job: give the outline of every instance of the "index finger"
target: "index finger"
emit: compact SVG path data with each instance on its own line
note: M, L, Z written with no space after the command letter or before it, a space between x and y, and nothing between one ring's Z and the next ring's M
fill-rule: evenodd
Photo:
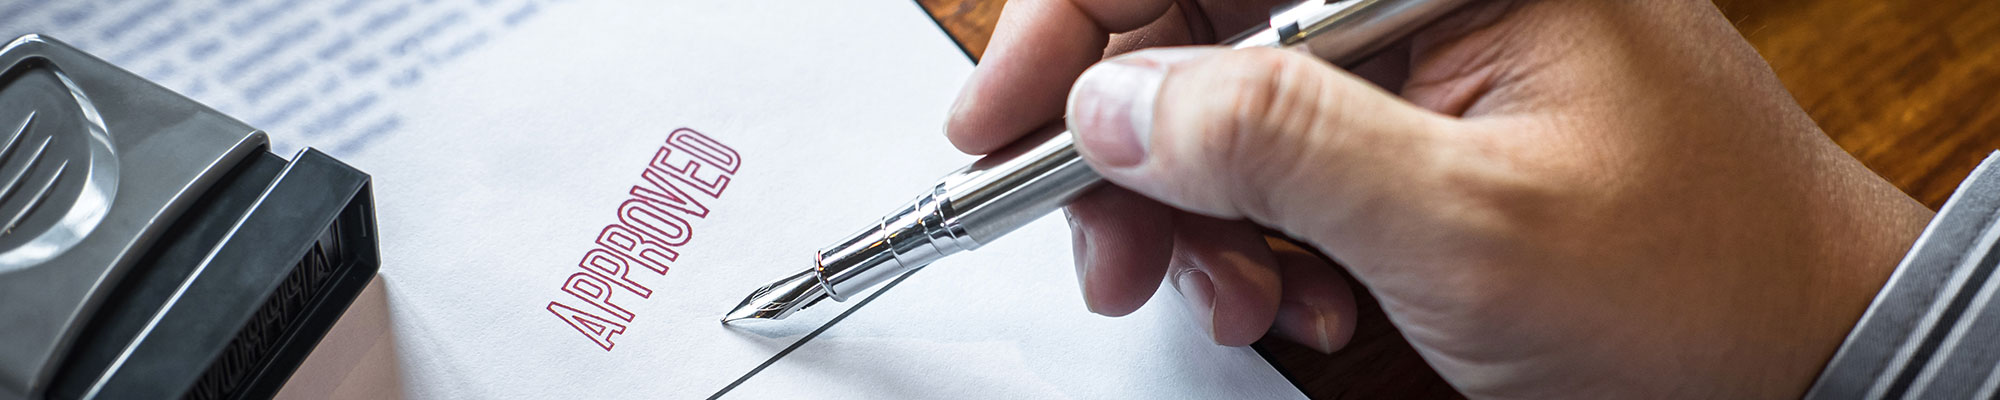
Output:
M971 75L953 108L946 127L947 136L957 149L972 154L988 153L1061 116L1070 86L1083 71L1101 58L1110 34L1136 29L1160 18L1173 4L1172 0L1014 0L1005 6L983 59Z

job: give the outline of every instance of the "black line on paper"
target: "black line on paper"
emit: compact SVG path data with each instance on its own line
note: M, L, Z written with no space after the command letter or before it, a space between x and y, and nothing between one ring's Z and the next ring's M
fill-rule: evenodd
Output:
M875 299L893 288L912 275L913 271L897 278L835 317L822 326L804 336L786 348L780 351L762 363L706 399L712 400L717 399L739 386L749 379L813 339L850 315L864 307Z

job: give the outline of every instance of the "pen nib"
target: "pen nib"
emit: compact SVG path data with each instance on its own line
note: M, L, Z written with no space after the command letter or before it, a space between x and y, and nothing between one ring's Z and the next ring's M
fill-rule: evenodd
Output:
M765 319L774 320L783 319L795 312L813 305L828 296L811 269L808 269L755 290L721 320L724 324L747 319Z

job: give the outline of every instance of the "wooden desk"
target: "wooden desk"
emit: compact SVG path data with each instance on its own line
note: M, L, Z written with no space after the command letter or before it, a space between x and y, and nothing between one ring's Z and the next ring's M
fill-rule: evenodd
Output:
M1766 58L1797 99L1830 137L1868 166L1928 206L1936 208L1987 153L2000 148L2000 2L1985 0L1894 1L1856 0L1718 0L1719 7ZM1348 349L1324 356L1299 346L1271 339L1259 343L1315 398L1459 398L1417 355L1385 319L1371 300L1363 300L1360 328ZM1004 0L918 0L974 58L983 52Z

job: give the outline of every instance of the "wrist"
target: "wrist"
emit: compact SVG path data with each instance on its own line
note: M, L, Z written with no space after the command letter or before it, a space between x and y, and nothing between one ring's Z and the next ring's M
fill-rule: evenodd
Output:
M1834 165L1818 170L1818 186L1802 192L1808 213L1796 220L1805 225L1800 263L1792 267L1803 292L1795 300L1796 319L1789 324L1771 324L1764 336L1766 342L1747 350L1766 353L1769 362L1763 368L1769 375L1758 382L1755 392L1760 397L1795 398L1804 394L1857 323L1932 217L1934 213L1835 147Z

